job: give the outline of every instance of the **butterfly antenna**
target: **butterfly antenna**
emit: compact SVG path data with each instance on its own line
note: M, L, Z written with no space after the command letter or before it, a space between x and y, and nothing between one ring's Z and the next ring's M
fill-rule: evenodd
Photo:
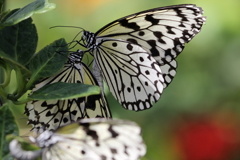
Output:
M81 44L80 41L82 41L82 37L79 41L77 40L76 40L79 35L79 34L83 32L83 30L82 30L79 32L78 33L69 44L69 46L73 43L75 42L75 44L71 47L68 49L73 49L77 44ZM81 46L85 47L82 45L81 45Z
M50 29L60 27L65 27L72 28L76 28L84 30L82 27L72 26L55 26L48 28Z
M79 31L78 33L73 39L69 44L68 42L69 47L72 43L76 42L75 43L72 47L69 48L72 49L78 44L80 44L80 42L82 39L82 37L80 41L76 40L76 39L79 35L79 34L83 32L85 30L81 27L73 26L54 26L49 28L50 29L60 27L76 28L81 29L80 33ZM83 46L82 44L81 46Z
M75 40L78 36L79 34L83 32L83 30L79 31L81 32L77 32L79 33L74 37L72 41L76 41ZM81 37L80 42L82 39Z
M54 27L50 27L50 29L58 27L64 27L77 28L82 30L79 32L78 33L73 39L69 44L68 42L69 50L70 50L74 48L78 45L82 46L82 47L86 48L86 46L84 42L83 38L82 36L80 40L76 40L80 33L81 33L85 30L81 27L71 26L52 26ZM76 43L71 47L69 46L73 43Z

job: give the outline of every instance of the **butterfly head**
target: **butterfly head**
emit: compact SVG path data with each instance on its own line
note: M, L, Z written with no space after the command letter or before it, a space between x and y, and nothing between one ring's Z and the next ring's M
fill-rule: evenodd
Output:
M77 50L76 52L71 52L69 57L69 61L73 63L77 63L77 62L81 63L82 61L83 56L85 52L81 50Z
M89 49L90 49L94 46L95 42L95 34L91 32L87 31L84 30L83 32L82 39L85 47Z

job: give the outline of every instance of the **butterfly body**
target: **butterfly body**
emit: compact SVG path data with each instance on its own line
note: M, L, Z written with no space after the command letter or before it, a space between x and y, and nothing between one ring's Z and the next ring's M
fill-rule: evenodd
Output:
M153 103L157 102L163 91L171 82L176 74L177 63L175 58L183 51L185 44L189 42L200 30L206 19L201 8L191 4L182 4L184 5L179 5L155 8L130 15L116 20L103 27L95 33L83 30L83 35L79 43L83 46L87 48L90 53L94 56L95 71L101 71L101 74L98 74L99 79L104 78L110 90L114 96L124 108L137 111L151 108Z

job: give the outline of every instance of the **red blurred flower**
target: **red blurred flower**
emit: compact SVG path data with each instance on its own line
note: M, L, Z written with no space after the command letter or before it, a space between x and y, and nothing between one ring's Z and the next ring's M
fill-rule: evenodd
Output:
M177 139L177 145L184 160L233 160L230 158L239 153L239 145L238 141L239 141L238 127L234 125L220 124L217 120L213 120L208 118L203 120L192 120L179 125L176 133Z

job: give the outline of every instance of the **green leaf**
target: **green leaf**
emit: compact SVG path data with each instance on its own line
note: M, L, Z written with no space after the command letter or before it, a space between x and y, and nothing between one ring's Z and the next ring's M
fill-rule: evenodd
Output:
M0 142L0 157L8 157L9 155L9 151L8 142L6 138L7 135L12 134L17 135L19 134L18 127L14 119L14 117L11 111L7 105L3 105L0 109Z
M6 156L2 157L2 160L15 160L15 159L9 152Z
M46 0L37 0L33 2L20 9L9 17L3 22L0 24L3 28L3 26L7 26L14 25L28 18L34 14L34 13L37 14L46 12L55 8L56 5L54 3L50 3Z
M27 70L25 66L30 60L36 50L38 38L36 28L34 24L32 24L32 19L30 18L25 20L20 23L13 26L6 27L1 30L0 31L0 58L2 58L11 63Z
M49 100L58 99L60 100L77 98L84 97L91 95L95 95L100 94L100 89L98 86L82 84L83 83L70 83L59 82L51 84L45 86L34 92L33 93L33 94L28 97L31 98L35 100Z
M2 12L0 11L0 24L1 24L2 21L4 21L5 18L7 17L7 15L12 12L9 10ZM4 27L0 25L0 29L2 29ZM1 1L1 0L0 0ZM1 2L0 3L1 3Z
M3 10L4 6L4 1L6 0L0 0L0 15Z
M35 81L44 77L49 77L56 73L61 69L63 68L64 64L67 60L68 54L68 49L66 41L62 38L62 39L57 40L45 47L36 54L30 62L29 64L29 68L32 73L32 75L29 82L29 85L32 85Z

